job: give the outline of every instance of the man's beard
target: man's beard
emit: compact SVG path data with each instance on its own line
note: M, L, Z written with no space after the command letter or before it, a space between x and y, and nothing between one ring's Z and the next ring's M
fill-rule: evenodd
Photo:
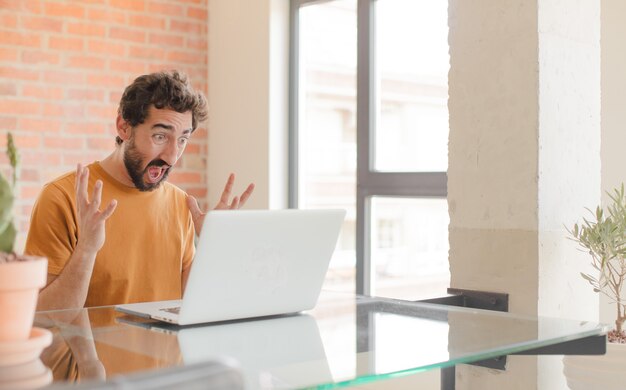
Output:
M159 186L167 177L171 168L165 161L158 159L153 160L142 170L143 159L141 153L136 148L133 138L128 140L129 144L124 153L124 163L128 173L133 183L138 190L143 192L152 191L159 187ZM168 166L159 181L155 183L147 183L144 181L144 177L150 166L158 166L156 167Z

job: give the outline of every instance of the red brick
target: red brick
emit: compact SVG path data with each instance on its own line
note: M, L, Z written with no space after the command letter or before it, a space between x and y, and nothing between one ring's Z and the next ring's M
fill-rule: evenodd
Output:
M14 135L15 144L20 150L25 149L39 149L41 145L41 135L24 135L18 132L17 131Z
M55 65L59 63L59 55L45 51L39 50L34 51L22 51L22 62L25 64L50 64Z
M39 171L36 169L22 169L20 173L20 180L23 181L29 181L38 182L40 179ZM30 210L31 206L28 206L29 211L25 214L30 214Z
M56 49L66 51L82 51L84 47L83 38L63 37L57 37L51 36L48 40L48 47L51 49Z
M203 187L190 187L192 188L187 188L186 191L189 195L193 196L197 199L199 200L204 199L207 195L207 188Z
M129 25L137 28L160 29L164 29L166 25L166 20L162 17L155 16L144 14L137 15L129 15Z
M87 75L87 84L91 86L113 87L117 87L124 88L125 86L123 77L109 74L103 74L97 73L99 74L91 74Z
M17 92L17 88L15 83L11 83L5 82L7 83L0 83L0 96L15 96Z
M160 2L154 1L148 2L148 9L149 13L155 13L162 14L175 17L178 16L184 16L184 9L182 6L169 3Z
M112 150L115 146L115 140L114 136L104 138L97 138L91 137L87 139L87 148L91 150L97 150L108 151Z
M174 170L171 177L178 183L186 183L197 184L202 182L203 177L200 173L196 172L189 172Z
M206 64L208 59L205 53L191 52L173 51L168 53L167 57L166 57L168 61L179 62L199 65Z
M58 120L53 120L49 118L43 119L23 118L19 118L19 129L24 131L28 131L45 132L50 133L59 132L61 127L61 122Z
M190 49L198 50L203 52L206 53L208 52L208 43L207 39L201 38L197 38L187 37L186 42L186 47Z
M104 124L97 122L70 122L66 124L66 133L71 134L86 134L90 135L97 134L106 134L106 128Z
M87 19L91 21L105 22L109 24L116 25L127 25L127 17L125 13L119 11L107 9L101 9L87 9L88 14Z
M112 59L110 62L110 69L114 71L118 71L127 73L130 72L134 73L138 75L144 73L146 68L144 61L137 61L115 60Z
M198 19L204 20L208 20L208 13L206 8L193 7L189 6L187 10L187 16Z
M4 13L6 14L0 14L0 26L2 26L6 28L16 28L17 26L17 16L14 14L8 14ZM0 9L3 9L1 5L0 4Z
M184 46L184 37L180 35L169 34L157 33L150 33L149 39L149 43L153 44L162 45L168 45L178 47Z
M117 105L97 105L91 104L86 106L86 113L87 117L92 118L98 118L106 120L110 120L112 121L116 119L117 113Z
M191 22L187 20L183 21L175 20L170 20L170 30L174 32L178 31L191 34L207 34L207 24L203 23Z
M63 89L59 87L46 87L38 85L24 85L22 89L22 95L26 97L32 97L44 99L55 100L61 100L64 96Z
M16 117L6 116L0 116L0 130L6 130L11 131L16 129L17 127L17 119Z
M23 101L5 98L0 100L0 114L25 115L29 115L36 114L40 111L40 107L39 103L27 101Z
M22 166L49 166L51 165L56 166L60 165L62 160L61 156L58 152L52 153L48 153L37 150L38 151L23 150L21 155L22 159Z
M11 45L33 47L41 47L41 35L11 31L4 30L0 30L0 45Z
M106 29L104 26L91 23L86 23L79 22L75 23L68 23L67 28L68 33L77 35L81 36L85 35L94 36L104 37L106 33Z
M18 11L22 11L23 7L22 3L21 1L9 0L0 0L0 9L7 11L7 10Z
M44 137L44 148L53 148L66 149L79 150L85 148L85 138L77 137Z
M85 14L84 6L70 3L48 2L45 5L45 13L48 15L53 16L68 17L83 18Z
M78 153L72 152L65 152L62 159L63 163L69 165L74 166L78 163L88 164L94 161L98 160L102 160L102 159L107 156L100 151L87 151Z
M126 45L121 43L116 43L105 40L93 39L88 40L88 51L91 53L97 53L116 56L125 56L126 52Z
M145 5L143 0L131 0L133 1L126 0L110 0L108 4L112 7L118 8L135 11L142 11L145 9Z
M42 187L39 185L22 185L19 187L20 193L20 198L23 199L34 199L38 196L40 192Z
M80 118L84 116L84 104L55 103L42 103L42 116L58 117L62 117L66 119L73 120L76 118Z
M185 153L194 154L196 154L200 152L200 145L196 144L190 142L186 147L185 149Z
M138 29L131 29L123 27L111 27L109 33L109 38L140 43L144 43L146 39L146 33Z
M71 85L77 85L81 84L84 80L84 76L80 72L59 70L48 70L43 72L43 79L45 82L58 84Z
M18 58L19 50L15 48L0 47L0 61L15 62L16 62Z
M102 101L104 98L104 91L101 89L71 89L67 91L67 98L70 99L84 101Z
M72 56L68 58L68 66L78 68L99 69L104 69L106 65L106 61L99 57L87 56L79 55L81 56Z
M112 102L119 103L120 100L122 95L122 90L118 91L114 91L109 94L109 102Z
M22 16L21 21L22 27L28 30L59 32L63 32L63 22L60 20L47 17L36 17Z
M18 80L35 81L39 80L39 72L37 71L24 69L20 67L4 66L0 66L0 77L5 77L12 80Z
M165 58L166 51L162 48L146 46L131 46L129 49L129 58L144 58L148 59L161 60Z

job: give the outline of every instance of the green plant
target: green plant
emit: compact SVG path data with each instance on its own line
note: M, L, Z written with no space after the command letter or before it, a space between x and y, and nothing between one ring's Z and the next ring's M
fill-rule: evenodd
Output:
M591 255L593 268L598 271L597 276L581 273L582 277L590 283L595 291L608 297L617 307L617 316L615 322L616 327L613 336L609 335L610 341L623 340L626 336L622 328L626 317L626 307L622 295L626 274L626 199L623 183L621 187L607 193L612 201L606 208L606 213L599 205L594 213L589 210L595 218L591 220L583 218L583 223L574 225L573 229L568 231L573 239Z
M12 133L7 133L7 153L12 170L11 180L10 182L0 173L0 252L10 253L13 252L16 234L17 232L13 220L13 206L15 199L15 192L18 179L19 156L13 140Z

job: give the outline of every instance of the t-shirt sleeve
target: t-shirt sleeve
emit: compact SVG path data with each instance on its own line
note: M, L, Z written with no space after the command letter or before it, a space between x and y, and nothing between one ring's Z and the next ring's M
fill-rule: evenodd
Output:
M47 257L48 261L48 274L59 275L72 254L77 242L77 228L74 203L69 194L52 182L45 186L35 204L32 212L29 230L25 247L25 254Z

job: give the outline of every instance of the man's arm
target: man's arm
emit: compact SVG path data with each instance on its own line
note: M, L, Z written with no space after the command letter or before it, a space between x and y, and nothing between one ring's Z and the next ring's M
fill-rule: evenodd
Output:
M44 310L83 307L87 297L88 289L95 262L96 255L104 243L105 237L105 221L114 211L117 204L114 199L103 211L99 210L102 192L102 182L98 180L95 184L90 203L87 190L89 170L79 164L77 168L76 179L76 203L78 230L80 234L76 247L62 271L57 277L49 277L47 286L43 288L39 294L37 310Z

